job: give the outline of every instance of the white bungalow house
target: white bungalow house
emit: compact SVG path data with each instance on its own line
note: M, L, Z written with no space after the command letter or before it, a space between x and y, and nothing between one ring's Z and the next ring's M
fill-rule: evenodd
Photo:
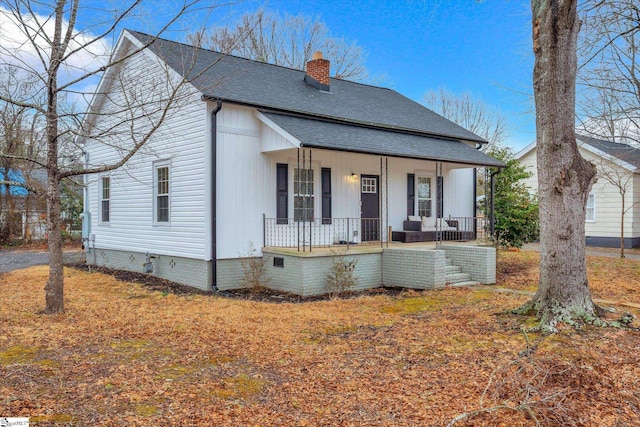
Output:
M587 200L585 229L587 245L603 247L620 247L623 204L623 197L620 192L621 188L625 190L624 201L624 242L625 248L640 247L640 150L630 145L612 142L581 135L576 136L580 154L595 165L597 169L597 181L593 186ZM516 154L516 158L534 174L525 182L533 194L537 191L537 154L535 141Z
M359 256L355 272L361 288L385 285L435 287L457 280L490 283L495 282L495 253L493 249L442 245L436 250L404 253L386 244L391 240L472 240L478 227L475 223L475 167L504 165L477 149L487 141L392 90L328 77L330 62L317 54L308 64L306 72L240 58L161 39L136 54L127 65L106 73L92 102L84 140L87 166L94 167L115 162L122 154L117 145L127 143L128 129L116 132L124 100L135 98L121 83L129 75L144 76L145 87L161 92L184 77L189 78L180 102L146 144L120 169L87 177L85 236L88 240L87 262L136 271L151 270L153 274L202 289L228 289L242 286L241 259L253 244L266 261L273 287L305 295L321 292L334 253L318 247L349 248L348 256ZM125 30L118 43L116 56L145 45L150 36ZM401 264L412 258L423 264L413 269ZM91 138L92 130L110 129L99 138ZM446 266L452 259L464 267Z

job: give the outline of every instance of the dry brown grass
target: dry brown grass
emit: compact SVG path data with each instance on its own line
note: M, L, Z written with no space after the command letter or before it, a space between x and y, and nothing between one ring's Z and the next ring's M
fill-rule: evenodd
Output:
M278 304L193 295L180 296L149 290L138 284L122 282L103 274L66 269L66 314L51 316L37 314L43 306L47 267L37 267L0 276L0 416L29 416L33 425L283 425L287 426L318 425L445 425L458 414L485 406L523 404L532 411L504 409L480 415L455 425L535 425L533 416L543 425L633 425L640 417L638 406L640 365L637 332L604 329L566 330L553 337L528 336L530 346L537 346L530 356L522 355L528 344L521 330L530 320L503 313L526 301L524 296L496 293L483 288L404 293L399 296L380 295L293 304ZM624 292L638 302L638 263L599 259L589 261L594 293L609 298ZM500 285L526 288L536 281L535 256L524 253L500 255Z

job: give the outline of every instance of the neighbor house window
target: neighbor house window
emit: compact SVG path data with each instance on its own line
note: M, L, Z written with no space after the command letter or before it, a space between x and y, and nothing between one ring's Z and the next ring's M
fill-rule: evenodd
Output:
M593 194L589 194L587 201L586 208L586 221L594 221L596 220L595 211L595 195Z
M314 217L314 171L311 169L304 169L294 168L294 221L312 221Z
M102 177L101 180L101 222L106 223L110 221L110 177Z
M421 216L432 217L432 181L430 177L417 177L417 188L418 210L418 215Z
M170 185L169 166L165 163L155 165L154 182L155 180L155 221L158 223L164 223L169 222L170 216Z

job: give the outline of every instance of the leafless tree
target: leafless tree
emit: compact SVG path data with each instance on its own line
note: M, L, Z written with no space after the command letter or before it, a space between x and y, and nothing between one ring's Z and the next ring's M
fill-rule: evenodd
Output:
M0 64L35 81L33 91L43 97L43 103L30 99L21 99L12 93L0 92L0 102L24 109L30 114L44 117L43 138L47 154L42 161L19 155L14 158L38 163L48 172L46 193L48 242L50 258L49 278L45 288L46 302L45 313L64 312L64 292L60 200L60 181L80 175L112 170L121 167L136 153L140 151L185 96L186 79L167 78L171 71L167 69L164 78L155 79L143 70L127 73L127 81L119 77L123 75L120 71L129 67L135 70L135 61L140 59L143 51L158 41L158 37L190 13L203 12L198 0L186 0L166 5L165 20L145 42L127 47L114 52L111 44L122 25L134 20L138 23L144 11L144 0L132 0L115 4L107 10L97 10L91 5L81 5L79 0L36 1L26 0L4 0L0 8L0 17L4 26L12 26L11 31L0 32ZM73 146L87 141L97 144L103 143L119 153L120 160L113 164L87 167L76 158L83 146ZM106 106L80 113L69 107L72 99L91 99ZM99 87L105 90L95 92L95 81L101 76L109 76ZM112 99L108 95L115 86L122 96ZM0 152L0 158L13 157L10 153ZM68 156L77 160L69 163L62 160ZM105 117L113 117L113 120L99 120Z
M480 100L474 99L470 93L465 93L458 95L452 93L444 89L440 89L427 92L424 97L424 102L426 106L444 117L487 140L491 144L499 144L503 142L507 136L507 122L505 116Z
M596 176L596 167L580 155L575 136L575 108L577 57L577 38L580 27L577 11L577 0L532 0L532 34L535 59L533 74L533 83L536 112L540 233L540 278L537 293L519 311L523 313L536 312L540 319L540 330L547 332L555 332L557 322L596 321L597 315L588 286L585 251L585 223L587 198Z
M3 188L0 192L0 214L3 218L0 234L0 240L13 241L19 235L23 238L21 225L23 219L28 220L30 216L30 210L37 209L38 202L44 189L41 183L34 177L37 164L41 158L43 150L41 141L44 117L39 114L33 114L25 107L0 101L0 153L5 153L0 158L0 177L3 181ZM8 94L15 99L37 101L38 96L34 91L35 81L27 79L23 79L21 74L8 67L1 67L0 72L0 92ZM23 188L21 192L15 188Z
M585 0L582 4L580 15L583 24L579 44L579 65L578 82L581 90L580 115L583 121L582 127L596 137L621 142L631 142L640 143L640 6L636 0Z
M217 51L272 64L303 70L315 51L320 51L331 60L331 73L334 78L358 81L366 80L368 76L364 62L365 56L362 48L353 42L349 42L341 38L332 37L326 25L318 19L303 15L293 16L279 14L263 10L243 15L236 24L215 28L203 35L191 36L196 39L202 38L203 44Z
M579 65L578 81L581 91L580 114L582 131L597 138L615 142L636 145L640 142L640 7L636 0L587 0L582 3L580 15L583 24L579 44ZM622 146L621 151L625 151L620 158L604 158L597 162L598 176L616 188L621 195L620 254L624 258L624 223L625 215L636 203L627 206L626 197L633 184L633 172L617 165L615 162L628 160L633 156L637 156L637 151L632 147Z

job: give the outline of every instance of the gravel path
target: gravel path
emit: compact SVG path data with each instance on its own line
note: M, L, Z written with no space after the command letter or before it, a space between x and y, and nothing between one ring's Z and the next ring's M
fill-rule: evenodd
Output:
M18 249L12 250L4 249L0 249L0 273L4 273L29 267L39 265L47 265L49 262L49 256L47 251L41 250L24 250ZM71 249L67 250L64 250L64 258L65 262L82 260L83 255L83 251L79 249Z

